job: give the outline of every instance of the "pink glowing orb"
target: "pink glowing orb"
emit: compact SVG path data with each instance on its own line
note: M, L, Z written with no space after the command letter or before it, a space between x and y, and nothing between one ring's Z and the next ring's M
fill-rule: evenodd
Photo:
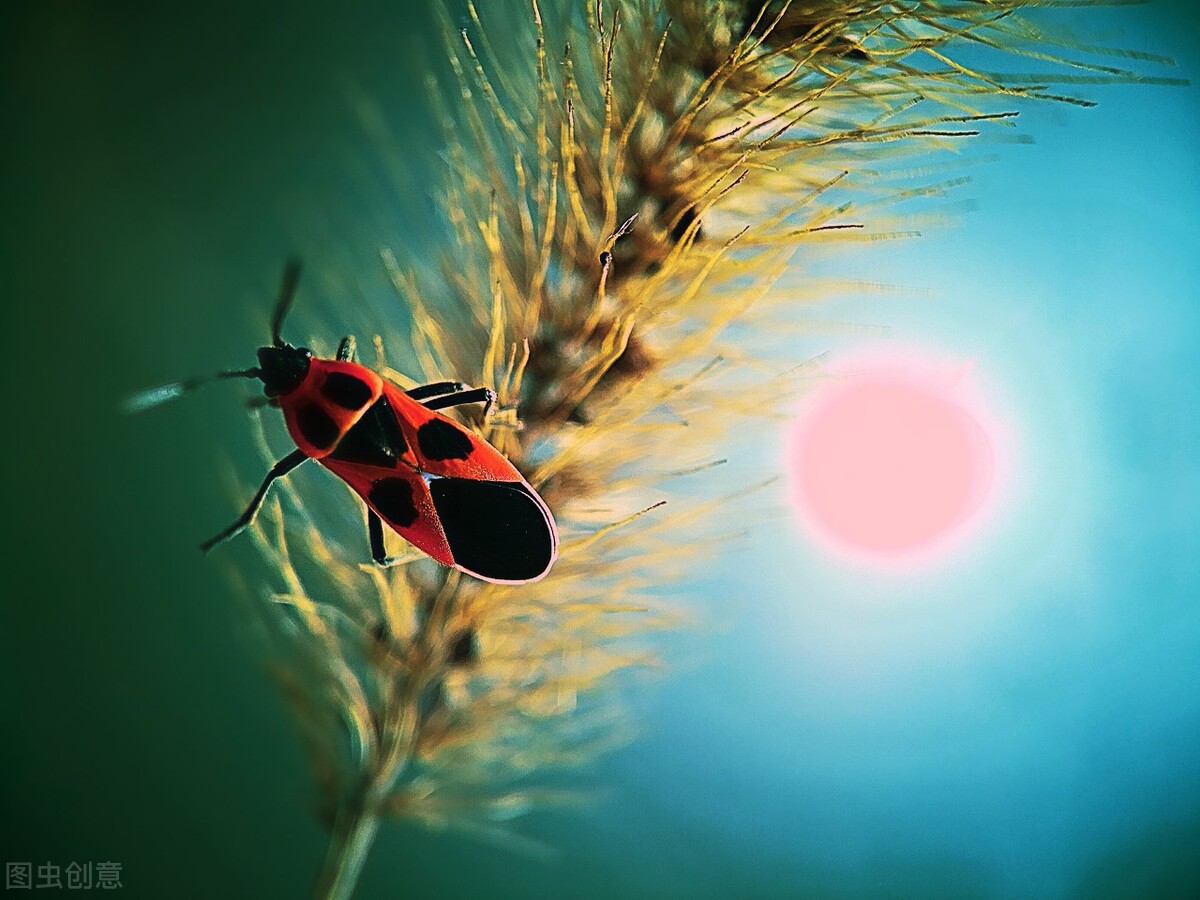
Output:
M911 558L944 545L973 517L988 495L993 481L994 459L993 444L962 385L964 367L954 371L911 363L875 365L818 389L807 409L797 421L789 454L794 498L800 515L828 542L855 555L882 560Z

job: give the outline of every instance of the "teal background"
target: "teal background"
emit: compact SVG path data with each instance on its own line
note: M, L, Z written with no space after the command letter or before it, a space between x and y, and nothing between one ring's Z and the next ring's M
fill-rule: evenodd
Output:
M1196 201L1200 160L1196 88L1085 88L1101 108L1027 110L1021 126L1038 144L1008 147L958 195L976 206L957 228L826 264L849 275L933 289L932 298L850 298L828 307L828 318L890 325L892 337L967 355L1010 408L1031 465L1002 518L947 566L902 580L851 567L812 548L802 530L765 526L698 577L698 610L713 627L665 647L676 668L632 696L643 738L580 774L580 783L606 787L605 801L581 811L533 814L522 829L558 849L550 861L396 825L385 829L363 879L361 897L1186 896L1200 893L1200 566L1196 561L1200 385ZM148 5L29 4L10 14L3 35L3 305L9 426L5 432L4 600L0 603L0 702L6 714L0 753L4 861L120 861L130 897L304 896L326 839L309 811L308 773L287 714L259 665L227 569L253 559L245 546L205 560L193 548L236 508L228 464L253 472L245 410L219 387L137 419L115 415L120 397L159 380L249 362L283 258L298 250L346 281L305 281L313 306L297 311L296 328L371 331L371 315L336 303L345 291L386 298L373 253L382 240L419 249L430 233L440 140L421 85L436 38L429 5L372 3L336 11L317 4L211 5L167 12ZM1195 20L1182 2L1104 15L1121 33L1109 40L1174 54L1184 76L1196 80ZM388 185L346 99L355 89L381 99L407 152ZM779 466L773 435L729 447L731 479ZM833 329L797 352L855 347Z

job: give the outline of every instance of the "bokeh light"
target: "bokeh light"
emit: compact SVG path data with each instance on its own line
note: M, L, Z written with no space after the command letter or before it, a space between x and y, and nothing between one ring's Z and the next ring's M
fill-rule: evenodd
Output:
M927 358L889 359L877 358L858 363L852 371L830 379L815 390L795 422L787 455L795 508L808 527L827 544L842 553L877 562L906 562L934 557L953 545L987 500L994 484L996 452L986 415L964 385L970 367L950 367Z

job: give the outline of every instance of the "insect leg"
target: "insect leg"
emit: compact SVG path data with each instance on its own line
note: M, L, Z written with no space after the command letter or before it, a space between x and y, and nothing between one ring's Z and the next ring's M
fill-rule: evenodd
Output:
M445 381L423 385L404 392L413 399L420 401L441 395L457 393L465 390L468 386L462 383L453 381Z
M384 542L384 533L382 519L369 507L367 511L368 530L372 559L382 567L390 567L398 561L396 557L388 556L386 550Z
M435 410L473 403L485 403L485 415L490 411L497 398L495 393L491 388L482 387L464 390L431 399L423 403L428 409Z
M348 361L352 362L355 360L356 344L356 340L353 335L348 335L342 338L337 351L336 359L340 361Z
M285 475L309 458L303 451L297 450L275 464L269 472L252 500L241 516L229 527L200 545L202 551L207 552L219 543L230 538L252 523L265 498L271 483L276 479Z

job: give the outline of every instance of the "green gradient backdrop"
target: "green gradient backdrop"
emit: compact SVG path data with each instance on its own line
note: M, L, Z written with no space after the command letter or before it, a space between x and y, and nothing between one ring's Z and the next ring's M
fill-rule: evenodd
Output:
M4 25L4 287L5 383L13 389L5 451L4 598L0 608L4 860L122 862L127 895L141 897L304 896L323 852L325 836L308 810L308 774L285 709L251 653L244 616L222 565L248 558L235 547L220 560L201 558L194 545L231 516L225 457L255 470L245 412L235 390L215 389L143 418L118 417L118 398L142 385L249 360L263 337L270 294L285 256L323 242L322 229L348 230L375 210L350 171L369 151L346 102L349 84L381 96L412 130L411 197L390 200L397 222L392 239L414 240L431 214L424 191L437 147L429 114L421 101L422 53L434 35L427 4L359 3L350 11L319 3L203 4L168 11L149 3L115 6L100 2L31 5ZM383 235L378 231L358 249L369 260Z
M380 239L416 243L429 226L433 210L425 187L436 172L438 139L419 84L435 31L427 3L374 3L336 11L321 4L210 4L167 13L148 3L116 7L100 2L28 6L7 16L3 37L4 123L3 315L9 424L5 432L4 598L0 603L0 701L5 714L0 756L4 860L122 862L126 895L142 897L302 897L324 850L325 837L308 810L308 774L284 707L253 657L242 610L222 567L250 558L243 546L224 548L220 559L202 559L194 545L232 515L224 459L254 471L245 414L230 390L215 388L143 418L125 419L114 413L120 396L163 379L245 362L265 331L266 304L284 257L297 249L354 272L354 291L382 283L372 259ZM364 883L363 896L488 896L733 895L748 877L752 894L780 881L754 881L747 867L792 872L765 848L762 859L724 856L721 833L683 826L656 831L675 799L646 792L632 822L617 804L563 818L536 814L525 829L562 849L560 859L547 865L458 839L393 827L384 831ZM405 191L372 190L371 149L348 108L349 84L386 100L412 150ZM987 884L940 861L895 860L892 887L989 894ZM1168 46L1195 70L1194 24L1182 2L1147 11ZM591 774L601 782L627 775L641 751L635 747ZM1161 844L1130 850L1121 871L1159 864ZM822 896L849 890L815 862L811 874ZM764 834L793 827L784 814L758 823ZM337 286L308 283L308 298L335 296ZM688 862L699 854L709 867L700 880Z

